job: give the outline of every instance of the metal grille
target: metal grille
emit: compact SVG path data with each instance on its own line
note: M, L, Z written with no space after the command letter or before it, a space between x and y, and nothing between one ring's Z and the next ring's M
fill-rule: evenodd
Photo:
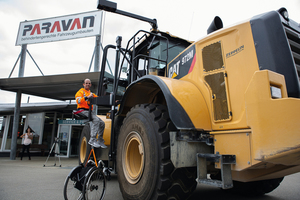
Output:
M300 34L293 30L285 26L284 27L288 40L292 53L297 70L298 76L299 81L300 79Z
M221 46L221 42L217 42L203 48L202 52L203 62L203 67L206 72L222 68L223 66L223 60Z
M212 74L205 76L205 80L209 85L212 91L212 95L214 112L214 119L217 121L222 120L226 120L230 118L229 112L227 99L226 88L225 79L225 75L226 74L223 72Z

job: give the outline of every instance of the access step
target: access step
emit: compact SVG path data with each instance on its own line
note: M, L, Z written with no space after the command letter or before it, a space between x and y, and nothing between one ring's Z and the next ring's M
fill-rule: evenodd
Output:
M231 164L236 164L236 156L234 155L228 155L212 154L208 154L198 153L197 156L197 174L198 182L201 183L218 187L225 189L228 189L233 187L232 177L231 172ZM217 180L209 179L207 177L207 162L211 162L220 163L221 169L221 180Z

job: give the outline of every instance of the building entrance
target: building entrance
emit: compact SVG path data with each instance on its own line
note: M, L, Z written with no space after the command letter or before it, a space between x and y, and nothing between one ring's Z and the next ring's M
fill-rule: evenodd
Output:
M84 125L81 120L59 120L58 125L59 123L58 129L58 133L57 137L59 138L59 146L58 144L59 152L61 157L74 157L78 156L78 148L80 139L80 135Z

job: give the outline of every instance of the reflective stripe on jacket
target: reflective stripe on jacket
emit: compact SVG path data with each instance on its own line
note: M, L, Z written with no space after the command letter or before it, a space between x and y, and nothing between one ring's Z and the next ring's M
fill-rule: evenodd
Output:
M88 109L89 109L89 105L88 101L85 100L85 97L89 96L91 93L91 91L90 90L86 90L83 88L82 88L76 93L75 97L77 105L77 109L81 108ZM98 96L93 93L93 97L97 97ZM93 110L93 107L92 108Z

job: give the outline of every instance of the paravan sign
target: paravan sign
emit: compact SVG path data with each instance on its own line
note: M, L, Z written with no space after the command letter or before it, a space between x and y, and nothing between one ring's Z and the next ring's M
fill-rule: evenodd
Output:
M94 11L90 12L64 16L44 19L28 21L20 22L20 24L16 42L16 45L41 43L59 41L99 35L101 34L102 11Z

